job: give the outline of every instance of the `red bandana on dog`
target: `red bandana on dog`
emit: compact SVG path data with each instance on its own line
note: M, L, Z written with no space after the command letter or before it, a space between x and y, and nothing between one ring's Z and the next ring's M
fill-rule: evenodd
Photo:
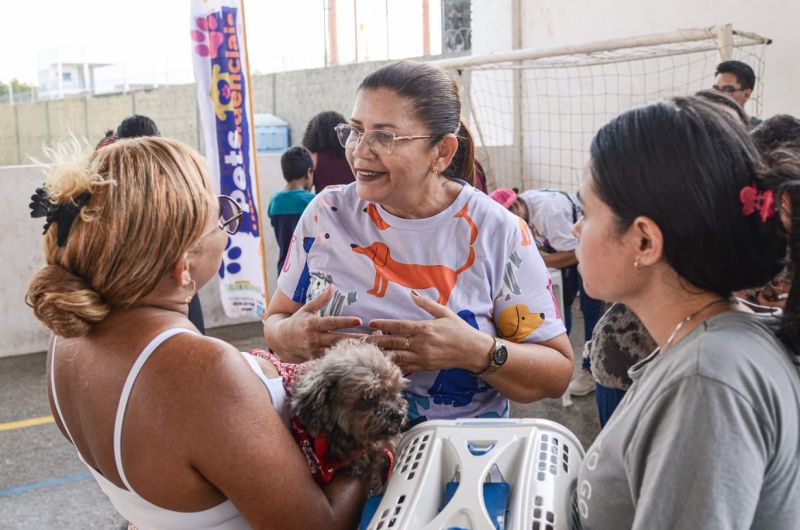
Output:
M331 481L336 471L348 464L357 457L361 456L362 452L357 453L350 460L343 462L327 462L328 444L326 438L312 436L298 418L292 416L291 431L305 458L316 482L321 486ZM267 360L275 367L281 376L284 388L289 392L295 378L303 373L311 366L314 361L300 364L286 363L280 360L273 353L255 348L251 353Z
M310 434L305 426L296 417L292 417L291 426L292 433L304 456L316 482L321 486L330 482L338 470L348 465L363 455L366 449L362 449L344 461L328 462L328 442L324 436L315 437ZM275 367L282 379L282 383L288 394L296 377L303 374L316 361L311 361L301 364L285 363L270 352L259 349L253 349L250 353L266 360ZM387 480L393 470L394 462L394 455L387 449L383 449L389 461Z
M363 454L363 450L359 452L350 459L343 462L327 462L328 445L325 437L313 437L296 417L293 417L291 425L293 434L311 470L315 481L321 486L326 484L331 481L337 470L345 466Z

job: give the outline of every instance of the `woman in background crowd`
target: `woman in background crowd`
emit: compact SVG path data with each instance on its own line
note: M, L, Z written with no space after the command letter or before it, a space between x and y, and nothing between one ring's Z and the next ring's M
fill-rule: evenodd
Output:
M345 185L354 181L354 176L345 156L345 151L339 142L336 134L335 127L346 120L342 115L333 111L325 111L314 116L308 124L303 137L302 145L311 152L314 163L314 173L313 180L315 193L319 193L326 187L332 185Z

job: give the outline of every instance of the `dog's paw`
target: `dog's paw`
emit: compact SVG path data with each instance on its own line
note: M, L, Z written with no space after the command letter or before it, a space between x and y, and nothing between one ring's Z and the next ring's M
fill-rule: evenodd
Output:
M347 469L347 473L352 476L366 478L368 483L370 495L381 493L384 488L391 470L393 457L389 457L385 448L381 446L373 448L368 451L350 464Z

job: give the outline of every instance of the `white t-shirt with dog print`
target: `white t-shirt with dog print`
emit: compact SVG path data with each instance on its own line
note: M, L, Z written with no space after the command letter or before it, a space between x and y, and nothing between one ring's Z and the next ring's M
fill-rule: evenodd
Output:
M442 212L426 219L404 219L391 215L379 205L359 199L353 183L342 187L328 187L309 204L299 221L278 280L278 288L296 302L303 303L315 297L330 283L336 284L336 294L320 314L360 317L365 327L348 331L369 334L368 323L374 319L426 320L433 317L412 302L411 289L447 306L473 327L512 342L538 343L549 340L565 332L552 293L550 277L526 224L487 196L465 183L454 202ZM448 369L407 374L411 382L405 393L409 403L409 421L423 416L429 419L448 419L464 417L502 417L508 415L508 400L480 378L463 369Z

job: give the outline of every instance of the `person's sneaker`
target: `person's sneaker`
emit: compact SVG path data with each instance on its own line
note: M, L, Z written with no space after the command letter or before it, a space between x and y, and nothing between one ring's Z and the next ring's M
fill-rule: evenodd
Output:
M595 382L589 370L581 369L579 375L571 381L568 387L569 394L573 396L583 396L587 395L595 390Z

